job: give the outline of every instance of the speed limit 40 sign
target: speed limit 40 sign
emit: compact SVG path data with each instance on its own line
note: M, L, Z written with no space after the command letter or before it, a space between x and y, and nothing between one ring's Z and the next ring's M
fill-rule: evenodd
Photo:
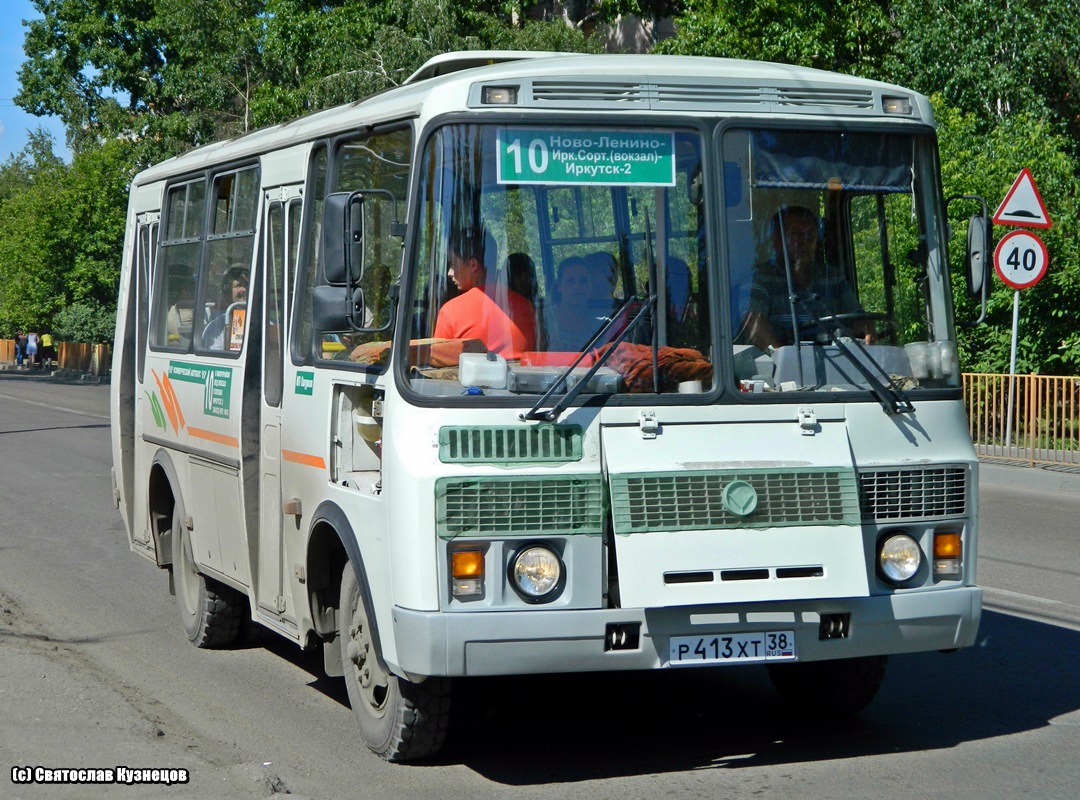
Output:
M1048 252L1042 240L1035 234L1022 230L1015 230L1002 237L995 250L994 257L995 269L1000 279L1009 286L1018 290L1033 286L1046 274L1048 263Z

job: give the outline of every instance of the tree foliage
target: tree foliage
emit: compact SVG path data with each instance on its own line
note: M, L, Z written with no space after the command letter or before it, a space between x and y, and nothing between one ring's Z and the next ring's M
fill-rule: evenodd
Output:
M113 314L120 266L128 185L132 176L131 143L116 139L99 148L76 152L70 166L55 156L50 136L40 131L32 134L25 150L0 166L0 331L9 334L17 327L44 329L55 327L58 316L73 303L87 306L103 317L93 330L108 330Z
M685 13L678 18L679 34L656 48L662 52L773 61L849 73L856 72L868 77L877 77L894 39L888 0L819 0L813 3L802 0L687 0Z
M600 50L590 30L620 14L675 15L678 35L658 45L657 51L778 61L894 81L935 97L945 195L981 193L993 209L1022 166L1031 169L1055 223L1043 236L1051 255L1048 276L1022 293L1019 363L1021 370L1080 374L1080 328L1071 319L1080 302L1077 179L1080 148L1080 18L1065 0L707 0L569 0L556 4L511 0L32 0L41 17L27 25L17 104L34 114L58 116L66 125L71 164L58 160L46 135L37 131L24 151L0 166L0 330L60 323L83 336L103 337L113 309L121 253L126 185L136 171L188 148L365 96L405 80L427 58L453 49ZM964 368L997 371L1007 369L1013 292L994 279L987 324L960 333ZM975 307L957 285L957 319L973 319ZM960 232L971 209L955 206L954 227ZM953 248L954 274L959 275L959 253Z
M974 115L983 133L1017 112L1051 120L1055 129L1077 137L1080 133L1080 23L1073 3L1056 0L966 0L957 3L932 0L893 0L898 39L889 59L890 78L927 94L940 93L949 105Z
M946 196L963 193L978 193L991 201L990 212L994 213L996 199L1004 197L1019 172L1017 165L1031 166L1044 201L1052 211L1053 227L1039 233L1050 253L1049 273L1035 286L1021 291L1017 369L1021 372L1080 374L1080 328L1076 325L1074 309L1080 306L1080 244L1077 240L1078 205L1075 166L1069 154L1071 144L1066 137L1052 133L1049 124L1033 115L1013 114L983 136L976 114L964 114L945 105L943 97L935 96L935 107L939 116L943 182ZM1007 372L1011 345L1013 290L994 277L992 281L986 325L961 329L960 341L966 370L985 372ZM976 318L975 302L964 297L959 281L961 252L952 252L959 320ZM994 235L999 239L1007 229L997 228ZM966 214L975 211L968 205Z

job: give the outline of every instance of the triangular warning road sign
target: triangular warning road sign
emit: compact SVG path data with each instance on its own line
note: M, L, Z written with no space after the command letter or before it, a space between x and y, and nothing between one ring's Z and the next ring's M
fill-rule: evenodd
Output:
M1041 228L1051 228L1051 220L1030 171L1025 167L1018 175L992 219L995 224Z

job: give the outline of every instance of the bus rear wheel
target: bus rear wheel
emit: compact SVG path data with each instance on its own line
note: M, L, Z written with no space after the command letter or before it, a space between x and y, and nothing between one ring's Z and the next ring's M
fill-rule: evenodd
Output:
M353 567L347 562L342 575L340 597L338 632L345 681L352 709L359 725L363 741L370 750L388 761L403 761L428 757L438 752L444 742L449 721L450 682L447 678L431 677L419 683L414 683L390 673L383 664L376 647L368 614Z
M865 708L875 697L884 679L887 655L812 662L769 665L768 672L774 686L783 700L797 712L815 716L838 717L851 715Z
M190 535L182 524L178 508L174 510L172 523L174 556L172 570L174 587L182 623L188 639L199 648L212 648L225 646L234 642L239 636L244 608L240 593L199 573L193 556Z

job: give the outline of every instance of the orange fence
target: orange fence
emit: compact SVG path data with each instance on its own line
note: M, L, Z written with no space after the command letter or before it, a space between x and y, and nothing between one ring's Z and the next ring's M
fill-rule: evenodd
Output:
M1080 377L964 373L964 392L971 436L982 458L1025 461L1031 464L1059 464L1080 466Z
M89 344L60 342L56 346L58 368L82 372L97 376L105 376L109 374L111 366L111 346L102 344L95 345ZM0 364L11 364L15 362L14 339L0 339Z

